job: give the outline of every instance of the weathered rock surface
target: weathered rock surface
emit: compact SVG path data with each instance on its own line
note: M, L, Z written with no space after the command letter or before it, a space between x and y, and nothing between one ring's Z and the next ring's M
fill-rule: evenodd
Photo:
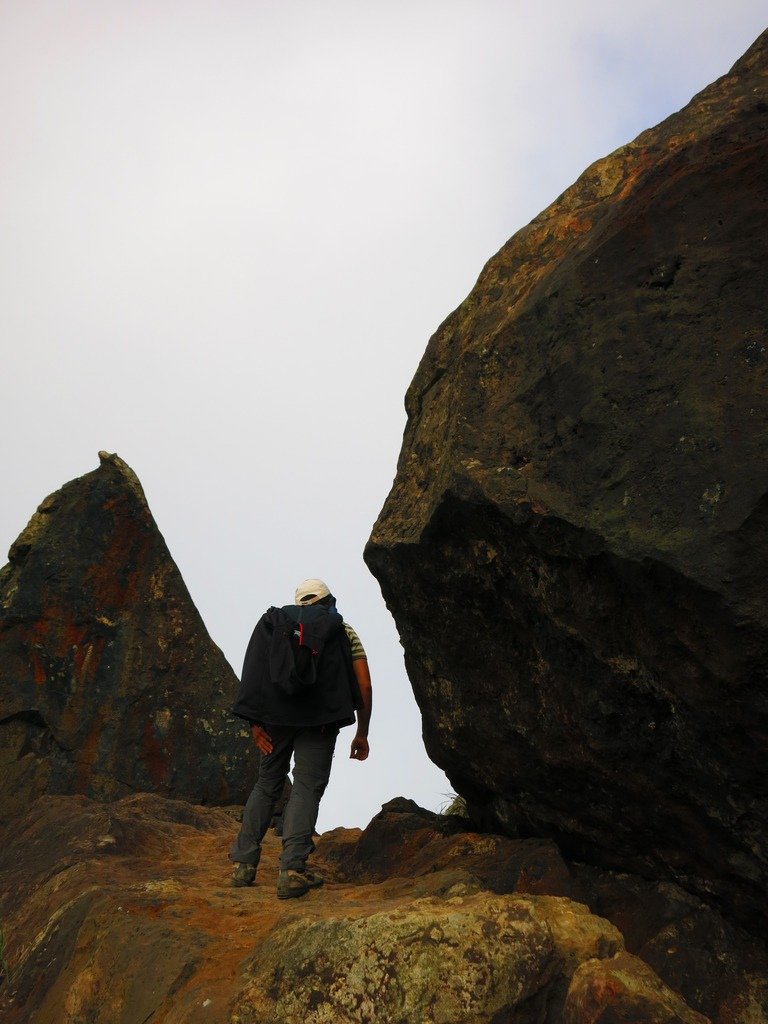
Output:
M607 1019L618 1024L631 1024L636 1021L651 1021L655 1024L677 1024L702 1022L707 1019L691 1012L683 1000L664 986L648 967L629 954L622 953L608 961L600 961L594 958L580 964L573 977L564 1008L562 1024L596 1024Z
M709 906L673 884L654 882L566 861L554 842L534 839L514 840L503 836L466 831L467 822L435 815L399 798L386 805L362 834L342 830L324 835L318 848L327 876L337 881L381 885L399 878L414 890L429 882L443 896L454 888L466 892L511 893L568 898L575 906L586 905L600 920L607 920L620 931L626 951L642 961L665 987L717 1024L730 1024L768 1021L768 951L765 944L727 921ZM629 981L644 991L649 976L642 969ZM640 1014L616 1020L647 1020Z
M434 1021L443 1024L479 1024L520 1011L520 1019L540 1020L560 983L566 983L575 966L597 958L612 958L621 948L621 936L611 925L564 899L462 894L460 885L456 895L420 898L363 918L342 917L331 921L296 921L277 931L265 942L254 965L256 976L236 1004L233 1020L240 1024L271 1024L277 1017L286 1024L353 1024L360 1021ZM692 1014L691 1022L704 1019Z
M0 977L0 1015L6 1024L145 1024L254 1024L261 1021L310 1024L485 1024L513 1019L527 1024L591 1024L598 1021L763 1024L768 1020L768 964L763 946L749 940L751 964L741 959L745 934L721 921L722 945L692 935L686 950L671 949L662 966L674 975L676 954L685 959L687 994L629 945L617 921L643 917L628 911L633 885L651 885L605 873L581 877L579 867L565 863L554 846L466 832L460 826L398 800L386 806L365 831L339 829L320 838L314 864L326 874L326 885L299 900L279 901L275 895L279 841L269 833L255 888L230 889L226 853L237 824L232 813L141 793L106 804L78 796L42 796L30 810L0 831L0 909L9 977ZM647 935L680 919L678 898L655 887L655 907L635 929ZM695 1005L696 987L713 962L721 964L703 1004ZM622 904L615 920L598 913L574 892L591 899ZM398 832L408 850L402 862L397 858ZM731 973L724 967L726 951L739 968Z
M511 836L549 836L571 857L678 883L722 907L755 932L768 933L765 894L768 883L768 601L768 152L768 32L732 69L677 114L587 170L574 185L489 261L472 293L432 337L406 398L408 420L396 478L365 553L397 622L430 756L466 799L475 824Z
M250 746L227 711L238 683L227 662L209 636L151 514L138 479L119 457L101 452L101 466L47 498L11 548L8 563L0 573L0 818L20 809L41 792L84 794L109 799L140 789L201 802L243 802L252 784L254 767Z

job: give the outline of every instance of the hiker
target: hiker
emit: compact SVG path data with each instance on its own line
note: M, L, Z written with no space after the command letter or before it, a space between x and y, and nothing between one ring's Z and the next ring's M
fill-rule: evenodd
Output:
M257 782L245 806L241 828L228 856L235 865L231 885L241 887L253 885L263 841L294 757L293 786L283 814L282 846L276 895L282 899L301 896L324 881L306 868L307 858L314 849L313 838L321 798L328 783L336 740L340 727L357 723L357 730L351 745L350 758L364 762L369 755L368 733L372 704L372 687L366 655L357 633L337 612L335 599L322 579L307 579L296 587L295 604L267 610L256 625L245 655L242 678L232 713L250 722L252 736L261 756Z

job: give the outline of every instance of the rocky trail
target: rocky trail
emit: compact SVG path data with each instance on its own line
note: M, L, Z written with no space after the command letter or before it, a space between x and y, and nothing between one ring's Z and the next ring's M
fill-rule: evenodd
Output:
M145 1024L237 1024L355 1022L469 1024L490 1021L598 1021L608 1005L621 1021L747 1022L764 1021L768 997L765 951L718 914L678 889L565 863L554 843L537 840L518 841L466 831L467 822L432 814L401 798L386 805L365 831L339 829L320 837L313 864L327 879L325 886L299 899L279 901L275 891L280 840L270 831L254 887L233 890L226 852L237 824L231 810L211 809L144 794L105 804L77 796L46 796L3 830L0 869L4 883L0 903L8 973L0 989L0 1008L7 1024Z

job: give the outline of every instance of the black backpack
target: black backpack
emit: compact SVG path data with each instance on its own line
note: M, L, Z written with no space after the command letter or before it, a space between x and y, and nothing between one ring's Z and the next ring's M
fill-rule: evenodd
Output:
M294 726L308 726L332 722L354 724L354 710L363 707L352 664L351 647L340 613L315 606L305 607L293 605L281 608L271 607L261 616L254 629L246 651L240 684L232 710L236 716L252 723Z
M324 609L300 609L301 622L285 616L273 630L269 653L269 669L272 683L289 696L293 697L308 694L317 683L319 664L325 645L343 630L343 620L339 614L330 614ZM314 614L306 615L309 610Z

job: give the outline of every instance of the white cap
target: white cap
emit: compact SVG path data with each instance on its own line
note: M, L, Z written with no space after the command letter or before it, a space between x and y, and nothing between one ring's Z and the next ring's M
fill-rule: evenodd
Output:
M330 595L330 590L322 580L316 579L306 579L297 586L295 594L295 604L310 605L316 603L323 598Z

